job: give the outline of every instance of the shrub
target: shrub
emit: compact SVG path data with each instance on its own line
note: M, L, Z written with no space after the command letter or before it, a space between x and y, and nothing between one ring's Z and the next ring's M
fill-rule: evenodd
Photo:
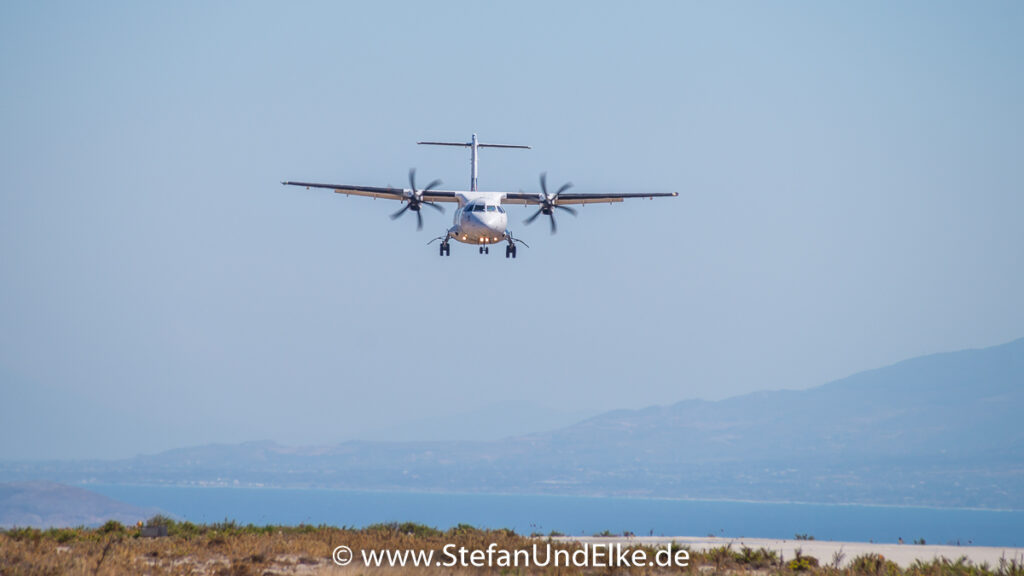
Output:
M161 514L157 514L146 521L146 526L166 526L169 530L177 524L172 518Z
M116 520L109 520L101 526L97 531L100 535L119 534L124 534L128 531L121 523Z
M471 525L461 523L445 532L448 537L457 536L462 536L470 534L478 534L482 531Z
M12 539L19 542L25 541L32 542L39 542L42 538L42 532L36 528L27 527L23 528L13 528L6 531L6 535Z
M369 532L388 532L392 533L418 537L436 537L441 536L445 533L436 528L412 522L396 523L398 522L391 522L389 523L378 523L367 526L365 530ZM449 535L455 530L458 535L466 532L461 530L464 528L473 531L477 530L471 526L460 524L456 529L448 530ZM314 532L319 529L311 526L309 532ZM299 526L301 531L303 526Z
M797 549L795 552L795 558L788 563L788 568L793 571L805 571L819 566L819 562L816 558L809 556L804 556L801 550Z
M731 550L731 543L730 545L711 548L703 553L703 557L714 564L717 570L729 565L733 558L733 554Z
M894 563L885 559L882 555L868 553L854 558L851 562L849 569L852 573L857 574L876 576L898 576L901 572L898 566Z
M187 521L178 523L173 522L168 527L168 534L171 536L179 536L187 539L198 536L205 533L207 529L206 525L201 527Z
M1005 556L1000 558L999 565L996 571L997 576L1024 576L1024 559L1012 558L1008 560Z
M50 528L42 535L46 538L51 539L61 544L79 540L82 532L83 528Z
M743 546L740 551L734 554L734 558L736 562L742 565L753 568L764 568L778 564L778 556L776 552L762 547L755 550L747 546Z

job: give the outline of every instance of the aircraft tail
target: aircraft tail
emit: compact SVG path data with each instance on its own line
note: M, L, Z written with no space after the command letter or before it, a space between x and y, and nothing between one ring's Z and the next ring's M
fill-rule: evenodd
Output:
M522 145L496 144L478 143L477 136L474 132L470 143L456 142L422 141L416 143L422 145L448 146L461 147L467 147L471 148L471 190L476 192L478 177L478 148L495 148L518 149L530 149L530 146Z

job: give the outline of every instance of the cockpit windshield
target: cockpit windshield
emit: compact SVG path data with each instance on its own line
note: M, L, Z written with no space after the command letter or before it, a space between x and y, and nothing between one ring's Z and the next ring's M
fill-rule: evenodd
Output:
M469 204L465 209L466 212L492 212L505 213L504 209L498 205L474 204Z

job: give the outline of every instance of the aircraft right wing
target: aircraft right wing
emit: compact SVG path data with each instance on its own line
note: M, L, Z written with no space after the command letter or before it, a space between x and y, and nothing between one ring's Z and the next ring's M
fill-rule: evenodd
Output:
M625 199L634 198L675 197L679 195L676 191L668 193L595 193L591 194L585 193L558 193L553 201L553 205L576 204L609 203L621 202ZM503 203L508 204L514 204L537 205L546 203L544 194L518 192L520 193L505 193Z

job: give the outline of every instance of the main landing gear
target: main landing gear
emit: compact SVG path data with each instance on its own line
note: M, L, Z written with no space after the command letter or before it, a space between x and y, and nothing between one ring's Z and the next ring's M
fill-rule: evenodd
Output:
M450 256L450 252L449 235L445 235L434 239L429 242L428 241L428 245L436 241L441 241L441 244L439 246L439 255L443 257L444 256Z
M512 236L511 232L506 231L503 237L507 240L506 253L506 258L516 258L517 254L517 244L521 244L528 247L526 243Z

